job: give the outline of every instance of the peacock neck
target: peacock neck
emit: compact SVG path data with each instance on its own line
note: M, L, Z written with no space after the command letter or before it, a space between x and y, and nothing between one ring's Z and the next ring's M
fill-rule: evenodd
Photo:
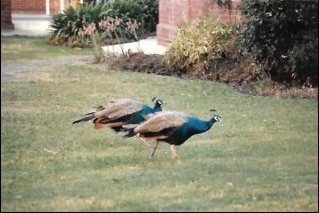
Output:
M208 121L210 125L210 127L213 126L213 125L216 121L214 117L212 118Z
M202 121L204 126L205 126L205 131L207 131L212 127L215 122L215 120L213 119L208 120L210 121Z
M161 105L157 103L156 103L153 109L154 112L162 111Z
M206 121L195 118L191 118L189 119L190 127L191 127L189 131L193 133L193 134L197 134L205 132L209 130L212 126L214 122L213 120Z

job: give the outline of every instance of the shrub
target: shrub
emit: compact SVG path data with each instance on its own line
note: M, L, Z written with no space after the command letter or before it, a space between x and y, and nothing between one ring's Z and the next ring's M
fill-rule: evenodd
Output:
M243 49L248 53L252 55L256 63L267 73L268 77L277 82L281 82L302 84L318 85L318 76L317 72L318 68L318 1L304 1L268 0L264 1L256 0L242 0L238 7L242 14L243 18L243 22L240 28L241 30L239 41Z
M178 30L176 36L173 38L171 46L164 56L164 60L168 65L172 66L174 70L178 70L184 73L187 73L195 75L202 75L206 71L207 71L212 64L216 63L224 58L224 50L227 42L230 38L232 34L232 30L231 26L223 23L215 17L205 16L193 22L184 23Z
M138 33L139 37L144 34L148 34L155 31L158 23L158 0L115 0L107 2L108 7L111 9L110 16L116 17L116 16L123 20L124 24L129 21L136 20L140 25ZM126 35L129 37L132 35Z
M96 31L99 33L104 33L106 29L101 29L98 23L104 20L108 17L112 17L112 19L119 19L123 21L116 27L117 34L121 36L121 42L125 42L133 40L137 40L145 34L149 34L153 30L155 31L158 20L158 0L146 0L142 1L134 0L112 0L105 3L100 3L96 4L92 1L81 5L77 8L69 7L61 13L52 16L53 21L51 25L51 36L49 40L49 44L69 44L73 45L75 44L83 46L89 46L93 44L90 36L84 36L80 32L84 30L84 25L94 23L96 27ZM106 44L113 44L119 41L115 36L114 33L107 33L103 43ZM139 23L139 27L133 33L128 29L128 25L133 25L130 23Z
M85 24L88 23L95 23L96 29L99 33L101 31L98 27L98 23L103 17L108 15L110 11L107 5L99 4L95 5L91 4L83 4L77 8L69 7L61 13L52 16L53 21L50 26L51 30L51 36L49 40L49 44L58 44L75 43L79 43L86 46L91 43L90 37L84 37L80 34Z

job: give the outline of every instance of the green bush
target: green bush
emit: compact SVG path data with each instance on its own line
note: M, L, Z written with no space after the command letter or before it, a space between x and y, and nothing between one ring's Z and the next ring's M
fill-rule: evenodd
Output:
M231 37L232 33L232 26L223 23L215 17L205 16L193 22L184 23L179 29L175 37L173 38L171 46L164 56L165 62L175 70L190 74L197 75L200 73L200 75L212 65L218 63L218 61L224 58L224 52L227 43Z
M50 44L66 44L66 42L70 43L80 43L83 45L90 43L91 41L89 36L84 37L81 34L84 28L86 23L94 23L98 31L102 31L98 27L98 23L103 17L108 15L111 10L109 9L107 5L101 4L94 5L92 4L83 4L77 8L69 7L61 13L52 16L53 21L50 26L51 30Z
M123 20L124 24L128 21L136 20L140 25L138 32L139 36L153 32L155 32L158 21L158 0L142 0L144 1L136 0L114 0L106 3L111 10L109 15L113 17L118 17Z
M93 23L95 24L95 30L100 34L105 33L106 38L103 42L107 44L119 43L119 39L113 39L116 38L115 32L116 33L121 36L120 42L123 42L132 40L136 40L145 35L155 31L158 20L158 0L146 0L142 1L134 0L112 0L105 3L96 4L92 1L81 5L77 8L69 7L61 13L52 16L53 20L51 26L51 36L49 40L49 44L62 44L88 46L92 44L92 40L90 35L86 35L82 33L85 29L85 25ZM112 17L108 20L120 19L121 23L116 26L116 32L112 31L105 32L105 28L101 28L99 24L102 20L106 20L108 17ZM138 27L135 27L134 34L130 28L133 23L138 23Z
M255 61L272 80L291 84L296 83L300 85L304 84L310 85L318 85L318 79L318 1L297 1L275 0L267 0L263 1L257 0L242 0L238 8L242 12L243 21L239 29L241 30L239 40L241 47L253 57Z

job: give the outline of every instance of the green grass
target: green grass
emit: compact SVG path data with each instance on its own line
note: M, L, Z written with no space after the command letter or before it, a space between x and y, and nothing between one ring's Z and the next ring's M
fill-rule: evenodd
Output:
M286 99L258 97L237 93L226 85L200 80L182 80L177 78L130 72L109 70L104 66L87 64L72 66L57 66L55 72L42 70L50 81L22 82L1 82L1 211L298 211L318 211L318 100ZM184 111L203 119L209 119L212 115L209 109L214 108L223 120L206 133L194 136L176 149L181 158L181 164L177 164L172 160L168 144L161 143L154 159L149 159L148 155L151 148L146 146L137 138L123 139L118 136L114 147L109 146L115 134L109 129L94 130L91 122L71 125L72 121L94 106L102 104L110 97L127 97L137 99L151 105L152 96L160 97L166 102L163 109ZM78 54L78 50L47 46L42 43L40 38L1 38L2 60L36 58L50 58L63 55ZM17 39L24 48L14 52L8 49ZM24 51L32 46L32 57Z
M5 37L1 36L1 60L8 59L36 59L47 58L62 55L73 55L92 54L93 50L87 48L81 49L74 49L65 47L57 46L43 45L48 42L48 37L29 37L21 36L9 37ZM36 48L40 46L42 48Z

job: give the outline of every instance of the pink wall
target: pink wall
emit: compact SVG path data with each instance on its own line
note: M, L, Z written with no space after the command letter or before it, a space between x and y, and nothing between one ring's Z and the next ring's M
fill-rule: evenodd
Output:
M218 8L217 5L212 5L209 0L159 0L159 23L157 26L156 37L158 44L165 45L165 46L169 44L176 33L177 27L184 22L187 21L193 20L205 14L211 14L219 17L222 21L227 22L238 22L240 18L238 10L231 11L231 15L230 17L228 11L223 11ZM241 0L233 0L233 7L235 8L240 1Z
M1 3L1 28L4 29L13 29L14 27L13 22L12 24L11 7L11 0L2 0Z
M16 13L33 14L46 14L46 0L11 0L12 2L12 13ZM49 0L50 6L50 15L56 14L60 12L60 0ZM69 0L63 0L64 4L64 9L66 9L69 5Z

